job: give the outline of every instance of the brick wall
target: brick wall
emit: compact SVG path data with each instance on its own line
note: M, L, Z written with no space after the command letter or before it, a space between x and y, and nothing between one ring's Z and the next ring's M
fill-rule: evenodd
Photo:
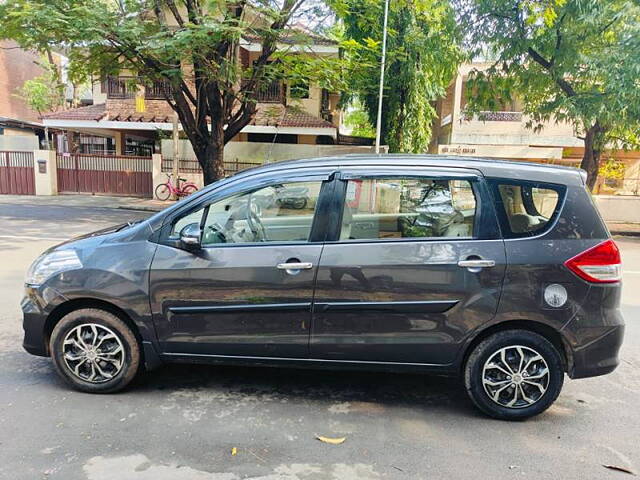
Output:
M15 43L10 41L0 41L0 50L0 116L29 121L39 121L38 114L27 107L21 99L15 97L18 88L22 86L25 81L33 78L43 73L43 71L35 62L39 61L39 57L36 54L17 48Z

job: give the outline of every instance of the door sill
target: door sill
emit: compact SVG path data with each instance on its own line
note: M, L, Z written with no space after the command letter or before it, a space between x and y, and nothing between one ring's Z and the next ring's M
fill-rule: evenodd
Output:
M160 356L165 362L227 364L234 365L281 366L303 368L337 368L380 371L396 370L401 371L438 371L444 374L455 371L453 364L438 364L403 362L388 362L357 360L323 359L319 358L293 358L281 357L245 356L181 353L165 353Z

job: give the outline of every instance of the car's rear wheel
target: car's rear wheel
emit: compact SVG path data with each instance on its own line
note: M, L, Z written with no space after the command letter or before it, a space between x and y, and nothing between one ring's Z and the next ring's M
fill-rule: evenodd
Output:
M103 310L89 308L74 311L63 317L53 330L50 341L50 351L57 372L69 385L78 390L94 393L112 393L125 388L134 378L140 365L140 350L136 337L129 327L118 317Z
M465 367L465 387L474 404L485 413L496 418L508 420L524 419L541 413L551 406L558 396L562 388L564 377L564 372L562 356L556 347L541 335L525 330L508 330L494 334L480 342L469 355Z

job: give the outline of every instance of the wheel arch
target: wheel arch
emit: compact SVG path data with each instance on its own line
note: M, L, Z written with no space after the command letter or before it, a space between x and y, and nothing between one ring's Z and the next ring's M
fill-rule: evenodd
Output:
M524 330L536 333L548 340L557 349L561 356L565 372L570 371L573 361L570 349L565 339L559 331L544 323L532 320L509 320L497 323L486 328L476 333L464 349L464 352L458 367L460 373L463 372L468 358L476 346L485 339L494 334L502 331L511 330Z
M51 335L55 327L60 321L65 316L71 312L86 308L98 309L105 311L114 315L126 324L132 331L141 349L141 353L144 353L142 336L138 327L129 315L121 308L109 302L103 300L92 298L77 298L65 302L55 307L47 317L44 327L44 342L47 353L51 355L49 342L50 344Z

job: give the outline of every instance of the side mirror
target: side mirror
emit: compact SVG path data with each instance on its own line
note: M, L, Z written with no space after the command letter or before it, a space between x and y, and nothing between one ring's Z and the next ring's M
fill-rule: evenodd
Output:
M191 249L198 248L201 246L201 232L199 223L190 223L182 228L180 232L180 241L184 247Z

